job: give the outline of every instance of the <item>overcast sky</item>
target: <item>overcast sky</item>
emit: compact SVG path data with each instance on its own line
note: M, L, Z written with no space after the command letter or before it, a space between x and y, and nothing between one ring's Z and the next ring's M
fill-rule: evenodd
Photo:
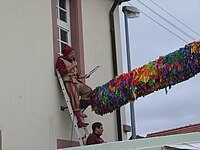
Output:
M142 98L138 98L135 104L136 133L138 135L146 136L146 134L184 126L191 124L200 123L200 75L196 75L196 76L188 80L174 86L169 90L167 95L165 94L165 90L160 90ZM156 59L160 56L165 55L176 50L177 49L183 47L186 43L163 28L141 13L139 18L129 19L129 29L131 53L132 65L133 69L144 65ZM200 14L200 0L152 0L158 5L177 18L192 29L200 34L200 19L198 19ZM137 0L132 0L128 3L124 3L130 7L130 3L146 14L153 18L171 31L176 34L189 43L194 41L181 33L164 21L154 14ZM192 32L177 21L168 15L154 4L151 0L140 0L140 1L177 26L185 32L199 41L200 36ZM125 44L124 21L124 14L121 12L122 44L123 51L126 50ZM123 55L124 61L124 67L126 67L126 54Z

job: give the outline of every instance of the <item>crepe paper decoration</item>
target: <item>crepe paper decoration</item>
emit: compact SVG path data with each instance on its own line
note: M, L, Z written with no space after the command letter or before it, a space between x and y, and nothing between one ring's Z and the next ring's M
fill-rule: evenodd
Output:
M195 75L200 72L200 41L196 42L193 42L189 44L185 45L186 46L164 56L161 56L157 59L131 71L118 76L101 86L96 87L93 91L90 102L93 111L97 114L104 115L102 114L110 113L124 105L130 102L135 100L139 97L144 96L164 88L166 90L172 86L181 82L187 80Z

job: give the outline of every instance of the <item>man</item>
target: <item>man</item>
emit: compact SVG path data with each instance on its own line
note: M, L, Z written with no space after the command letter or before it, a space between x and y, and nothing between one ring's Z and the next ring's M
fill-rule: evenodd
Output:
M70 103L71 101L72 108L77 118L78 122L79 123L77 123L79 127L85 127L89 124L82 121L81 118L81 117L86 118L87 116L86 114L82 113L81 108L81 107L86 101L88 105L89 103L90 95L92 91L92 89L88 86L81 82L79 79L81 79L86 78L77 73L77 63L75 60L75 56L74 49L68 45L65 45L67 46L63 48L62 51L63 56L60 56L57 61L57 67L63 79L66 89L67 92L70 98ZM81 97L81 99L78 98Z
M86 141L86 145L99 144L104 143L104 140L100 137L102 134L104 130L102 124L100 122L96 122L92 124L92 127L93 133L89 135Z

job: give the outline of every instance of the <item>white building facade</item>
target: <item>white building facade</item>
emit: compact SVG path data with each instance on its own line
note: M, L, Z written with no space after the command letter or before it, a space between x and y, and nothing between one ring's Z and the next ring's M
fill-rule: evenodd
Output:
M72 134L72 122L67 111L61 111L60 106L66 104L55 73L55 63L57 58L60 54L60 50L65 44L69 44L75 48L79 67L81 73L87 73L97 65L101 65L100 69L85 82L94 89L96 86L101 85L113 78L112 50L110 31L109 12L115 0L0 0L0 82L0 150L27 150L47 150L68 147L71 140L76 144L77 138L74 132ZM101 121L106 131L102 137L108 142L118 140L118 134L116 116L116 112L102 116L96 115L89 107L86 111L89 117L85 120L90 123L89 130L93 121ZM117 61L118 74L122 74L122 66L119 17L119 10L118 5L114 11ZM122 126L125 122L124 107L121 110L121 117L122 139L126 139L126 134L123 130Z

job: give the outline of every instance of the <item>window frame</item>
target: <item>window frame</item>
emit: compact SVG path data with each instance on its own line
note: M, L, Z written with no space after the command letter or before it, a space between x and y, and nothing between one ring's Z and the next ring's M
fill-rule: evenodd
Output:
M75 50L76 58L77 58L76 60L78 64L79 71L81 74L85 74L84 52L83 39L82 13L81 2L81 1L82 0L69 0L69 12L70 18L69 16L70 24L70 28L69 26L70 32L70 41L69 45L71 45ZM53 39L53 43L54 61L54 69L56 69L56 63L57 59L59 56L58 42L57 39L58 35L57 31L57 27L56 2L58 1L54 0L51 0L52 18L52 23ZM56 76L56 71L55 74Z
M70 23L70 11L69 0L64 0L66 1L65 6L66 9L65 9L61 7L60 6L59 2L61 1L57 0L56 1L56 8L57 24L57 33L58 37L57 35L58 49L58 55L61 56L62 54L61 52L63 47L65 47L61 45L64 44L64 45L68 44L71 45L71 38ZM65 13L66 11L66 22L60 19L60 10L64 11ZM66 32L66 41L63 41L62 39L61 30Z

